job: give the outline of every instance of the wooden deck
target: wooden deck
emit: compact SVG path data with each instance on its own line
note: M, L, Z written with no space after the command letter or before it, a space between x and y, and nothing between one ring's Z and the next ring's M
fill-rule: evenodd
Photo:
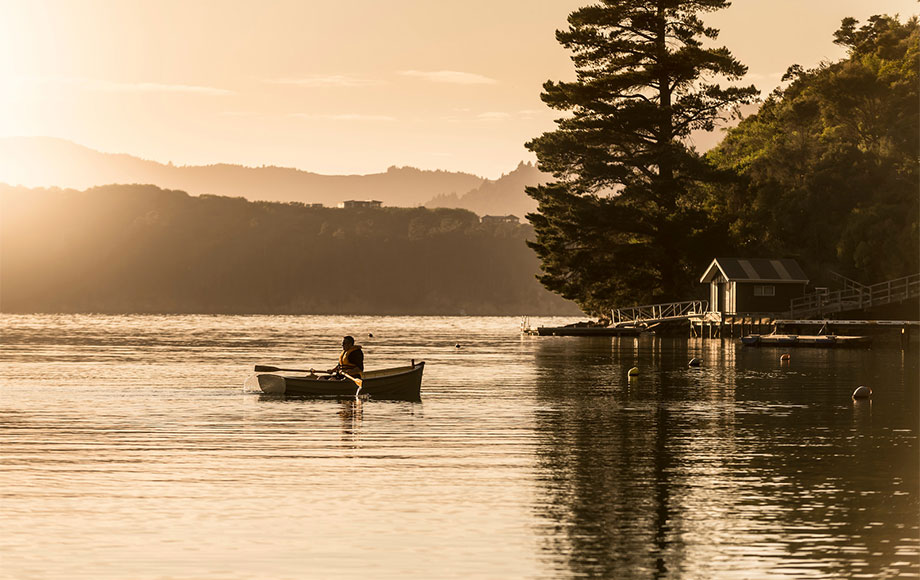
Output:
M708 313L707 317L691 320L689 333L691 338L716 339L735 339L754 335L767 336L823 336L834 335L840 337L862 336L869 335L882 337L889 342L900 343L902 349L907 349L910 341L920 335L920 321L900 320L845 320L823 319L775 319L768 316L746 315L727 315L721 316L717 313Z

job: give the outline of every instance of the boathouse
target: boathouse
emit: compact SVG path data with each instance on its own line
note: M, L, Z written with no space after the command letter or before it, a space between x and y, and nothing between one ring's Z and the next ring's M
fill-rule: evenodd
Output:
M514 215L495 216L491 215L484 215L481 219L481 223L486 224L491 224L493 225L507 223L518 225L520 221L518 217Z
M724 314L748 314L755 313L764 314L785 312L790 310L790 300L804 296L805 287L809 280L796 261L792 259L758 259L716 258L712 262L699 281L710 286L709 311Z

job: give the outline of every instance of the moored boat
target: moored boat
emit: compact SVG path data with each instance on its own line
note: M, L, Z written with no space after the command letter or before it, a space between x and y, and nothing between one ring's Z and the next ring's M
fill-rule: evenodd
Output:
M557 327L537 327L536 334L540 336L613 336L636 337L641 335L642 329L634 326L612 326L590 325L581 323Z
M360 395L375 399L420 401L420 391L423 371L425 362L414 362L409 366L390 368L363 372L361 382ZM261 390L267 394L308 397L330 397L334 398L353 397L358 393L357 385L354 380L347 378L322 380L315 374L304 376L291 376L275 374L259 374L257 378Z
M871 345L871 338L866 336L820 335L797 335L771 334L769 335L749 335L741 338L742 344L748 346L772 346L795 347L819 347L828 348L867 347Z

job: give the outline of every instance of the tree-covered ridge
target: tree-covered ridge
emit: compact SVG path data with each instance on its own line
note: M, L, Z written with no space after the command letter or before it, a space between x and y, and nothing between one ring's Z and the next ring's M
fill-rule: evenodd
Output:
M547 182L551 176L541 172L533 164L521 162L516 169L496 180L488 180L478 187L462 195L453 194L437 196L423 205L432 208L441 207L466 209L480 215L514 215L520 218L536 209L536 202L524 192L527 187Z
M553 174L558 181L527 190L538 202L538 212L529 215L537 237L531 245L541 260L541 282L548 288L578 303L586 311L603 314L612 306L677 299L688 290L709 250L706 215L702 211L694 184L710 177L707 165L686 141L692 130L710 130L726 111L755 97L755 87L722 87L718 79L737 80L748 70L725 47L709 48L707 43L717 38L718 31L705 25L699 15L726 7L727 0L604 0L571 13L568 29L557 32L557 40L571 52L577 75L576 82L546 82L542 96L548 106L569 114L557 121L557 129L537 137L526 145L537 154L540 169Z
M903 23L889 16L875 16L862 26L853 19L845 19L834 40L848 49L848 58L807 70L792 65L786 75L789 85L770 94L757 114L742 121L708 156L712 163L735 178L731 184L713 189L711 211L729 234L739 255L797 257L813 279L820 281L832 270L862 281L876 282L920 271L918 224L920 181L918 173L920 122L918 65L920 30L916 16Z
M195 196L146 185L112 185L82 191L29 189L0 186L0 230L2 234L0 292L0 310L7 312L67 312L429 314L576 314L571 305L545 291L534 279L537 261L525 245L531 227L512 223L483 224L474 213L455 209L395 208L342 209L310 207L297 203L251 202L241 198Z

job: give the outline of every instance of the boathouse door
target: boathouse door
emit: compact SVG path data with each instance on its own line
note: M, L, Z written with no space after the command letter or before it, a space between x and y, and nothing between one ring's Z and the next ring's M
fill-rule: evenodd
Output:
M724 281L714 280L710 285L710 305L709 312L721 312L723 305L722 298L724 295Z
M724 314L728 313L729 305L729 283L721 276L711 282L710 287L710 312L720 312Z

